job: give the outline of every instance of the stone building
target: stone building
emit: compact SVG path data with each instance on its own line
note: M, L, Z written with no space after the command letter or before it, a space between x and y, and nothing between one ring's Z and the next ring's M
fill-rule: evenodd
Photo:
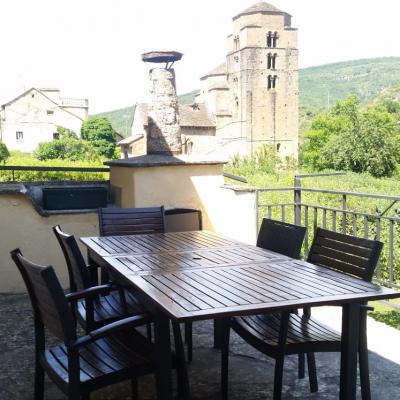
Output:
M61 98L59 89L45 88L31 88L14 99L7 103L1 106L0 115L0 141L6 144L9 150L19 150L25 152L30 152L34 151L40 142L47 142L58 138L57 127L58 125L76 132L79 137L82 123L88 116L88 99Z
M298 63L297 30L291 27L291 15L265 2L260 2L250 7L233 17L233 33L228 36L226 61L202 77L200 81L200 90L193 105L180 105L181 130L187 153L214 155L227 158L235 154L250 154L261 144L273 144L282 157L289 156L297 158L298 142ZM147 147L139 142L145 138L147 116L140 107L135 113L132 129L132 136L120 142L125 156L140 155Z

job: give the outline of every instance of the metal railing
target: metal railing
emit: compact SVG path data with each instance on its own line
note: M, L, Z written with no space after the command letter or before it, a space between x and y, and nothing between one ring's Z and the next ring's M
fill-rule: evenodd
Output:
M393 216L388 214L395 204L400 201L400 196L393 196L314 188L301 188L301 179L311 176L322 176L315 174L310 175L299 175L294 178L294 187L256 189L257 215L258 225L262 217L272 218L305 226L307 230L303 251L305 257L307 257L314 233L315 228L319 226L336 232L340 232L360 237L379 240L384 243L384 248L376 271L375 280L382 285L400 289L400 214L396 209ZM384 206L383 211L379 211L377 207L375 212L351 209L349 205L350 199L361 198L365 202L369 202L371 208L377 199L382 203L388 202ZM306 193L325 195L335 198L336 202L341 205L337 207L320 204L315 204L304 199ZM266 199L267 195L274 192L292 193L293 201L269 203ZM323 174L326 176L335 174Z
M106 172L108 173L111 170L107 167L69 167L47 166L10 166L0 165L0 171L11 171L11 182L16 182L15 173L17 171L23 171L46 172L87 172L91 173Z

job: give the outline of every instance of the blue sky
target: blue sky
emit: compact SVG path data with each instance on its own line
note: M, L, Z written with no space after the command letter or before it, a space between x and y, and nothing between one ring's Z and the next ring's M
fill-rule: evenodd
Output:
M0 104L4 103L30 87L59 87L66 97L80 97L89 98L91 113L109 110L129 105L147 98L147 66L141 62L140 53L162 47L184 52L184 57L176 66L178 92L183 93L197 88L200 76L223 61L226 53L226 37L232 31L232 17L255 2L248 0L154 0L150 1L116 0L1 0L0 39L1 58L0 65ZM273 5L293 15L293 25L299 29L300 67L304 67L352 59L386 56L400 56L398 16L400 12L400 1L394 0L271 0Z

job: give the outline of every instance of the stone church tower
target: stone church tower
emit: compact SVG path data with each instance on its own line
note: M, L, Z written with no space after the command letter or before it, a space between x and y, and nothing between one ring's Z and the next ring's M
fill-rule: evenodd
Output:
M265 2L260 2L241 12L233 18L233 33L228 36L228 51L225 63L201 78L201 89L197 101L206 103L211 113L215 116L217 145L226 155L239 154L250 154L261 144L267 143L274 145L281 157L290 156L297 158L298 142L298 65L297 30L291 27L291 15Z
M228 36L228 48L225 62L218 66L201 78L199 91L194 104L179 104L180 128L184 153L209 155L228 159L236 154L243 155L250 155L262 144L273 145L282 158L289 156L297 158L298 152L298 95L298 63L297 30L291 27L291 15L265 2L259 2L233 17L233 33ZM146 147L142 143L146 137L146 127L148 119L146 104L137 104L132 127L132 136L120 142L121 149L124 145L128 149L125 156L141 154Z

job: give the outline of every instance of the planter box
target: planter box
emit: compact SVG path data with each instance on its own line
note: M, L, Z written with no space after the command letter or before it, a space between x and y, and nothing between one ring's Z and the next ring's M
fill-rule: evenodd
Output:
M61 210L94 209L107 206L107 189L103 187L57 187L55 188L43 188L43 208L47 210Z

